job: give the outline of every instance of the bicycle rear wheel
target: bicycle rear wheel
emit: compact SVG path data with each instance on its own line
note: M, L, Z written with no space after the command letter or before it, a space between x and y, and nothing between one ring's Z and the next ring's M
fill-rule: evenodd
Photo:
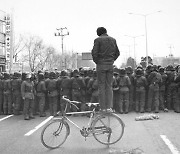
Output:
M114 144L119 141L122 137L124 132L124 124L122 120L115 114L111 113L105 113L96 117L92 123L92 130L94 138L99 142L106 145L110 145Z
M70 131L69 129L69 125L65 122L60 119L56 120L58 119L54 120L44 127L41 133L41 141L42 143L46 148L53 149L60 147L66 140L68 135L69 135Z

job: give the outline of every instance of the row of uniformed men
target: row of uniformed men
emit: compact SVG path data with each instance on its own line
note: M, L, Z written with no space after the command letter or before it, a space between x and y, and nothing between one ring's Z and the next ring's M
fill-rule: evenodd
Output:
M85 73L80 75L79 70L74 70L72 78L67 71L63 70L59 76L54 72L37 73L38 78L36 79L28 74L24 74L14 73L13 79L10 79L9 74L5 73L0 76L0 114L9 114L13 113L18 115L20 110L21 106L23 106L23 111L25 119L34 118L33 113L39 111L41 116L45 116L45 109L49 109L51 115L56 115L58 109L64 110L65 104L60 99L62 95L65 95L72 100L82 102L79 106L80 110L86 110L85 102L98 102L98 88L96 76L96 72L91 70ZM179 67L174 68L170 64L166 69L155 65L149 65L144 71L142 67L138 67L134 72L130 66L125 69L114 69L114 79L113 83L114 99L114 110L121 113L127 113L130 111L134 110L137 112L150 112L153 110L158 113L160 108L165 111L168 109L172 109L176 112L180 112L180 106L179 108L180 99L180 95L179 84L180 80L179 73ZM73 108L73 106L68 106L67 111L76 111L76 108ZM24 103L20 103L22 98Z
M66 95L69 99L80 102L82 103L78 104L79 110L86 110L87 106L84 102L98 102L98 89L96 77L96 71L91 71L90 75L85 79L81 77L78 70L73 70L73 74L72 78L67 70L63 70L59 76L54 72L47 73L49 72L41 73L43 72L38 72L37 77L33 74L22 74L15 72L12 79L8 73L1 74L0 79L0 114L10 114L14 113L15 115L19 115L21 108L23 108L24 120L28 120L34 117L35 112L39 112L41 117L46 116L45 111L47 109L49 109L51 115L56 116L58 109L64 110L66 104L61 100L61 96ZM75 107L68 105L67 112L72 111L78 111Z
M127 113L130 111L134 110L141 113L154 111L154 112L158 113L160 109L166 111L171 110L171 109L178 113L180 112L180 69L179 65L174 68L172 65L169 65L165 68L155 65L148 65L146 70L139 66L134 70L130 67L118 69L116 67L114 70L114 81L113 85L114 97L114 109L121 113Z

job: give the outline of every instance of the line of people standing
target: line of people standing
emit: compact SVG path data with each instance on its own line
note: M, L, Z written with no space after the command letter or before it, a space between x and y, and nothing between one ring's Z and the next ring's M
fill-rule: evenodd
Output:
M97 71L92 69L86 70L73 70L75 71L67 70L63 70L59 73L44 71L46 72L38 72L37 74L29 73L23 73L15 72L13 75L8 73L0 73L0 114L6 115L11 114L18 115L23 113L25 120L33 119L37 112L41 118L47 115L45 111L48 110L51 116L57 116L57 110L62 112L65 108L65 104L61 98L64 95L70 99L82 103L78 104L79 111L87 110L88 108L86 102L99 103L99 93L97 75ZM145 69L139 66L134 71L131 67L121 68L114 67L113 78L113 83L112 87L113 91L113 108L116 112L123 113L127 113L133 111L144 113L153 111L157 113L161 110L165 111L172 110L178 113L180 112L180 66L174 67L170 64L165 68L154 65L150 65ZM76 111L78 110L72 106L67 106L67 112Z
M166 112L169 110L173 110L178 113L180 113L180 66L173 67L172 65L169 65L165 68L160 66L154 65L148 65L144 70L140 65L134 70L130 67L123 68L117 69L119 68L114 68L114 80L113 84L114 104L114 110L120 113L127 113L131 111L134 111L142 113L147 112L152 112L158 113L160 109Z
M60 99L64 95L70 99L75 101L82 102L77 105L80 111L86 110L87 108L86 102L98 102L98 94L97 79L96 71L92 70L88 71L88 75L84 76L82 74L83 71L79 72L79 70L70 71L66 70L63 70L59 73L45 71L47 72L44 72L39 71L37 74L29 73L20 73L16 72L12 75L13 74L6 73L0 74L0 114L8 115L11 114L18 115L23 112L25 120L33 119L37 113L42 117L46 116L46 110L49 110L50 115L57 116L57 110L63 112L66 104ZM67 106L67 112L74 111L79 111L72 106Z

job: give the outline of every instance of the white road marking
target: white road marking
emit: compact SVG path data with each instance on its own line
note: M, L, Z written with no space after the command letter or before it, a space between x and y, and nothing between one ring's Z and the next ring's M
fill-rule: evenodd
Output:
M33 129L29 131L29 132L24 135L25 136L30 136L32 134L46 123L54 117L52 116L49 117L38 125Z
M13 116L14 115L11 115L7 116L3 118L0 119L0 121L2 121Z
M160 135L160 136L165 143L168 147L172 153L173 154L180 154L180 152L178 150L171 142L165 135Z

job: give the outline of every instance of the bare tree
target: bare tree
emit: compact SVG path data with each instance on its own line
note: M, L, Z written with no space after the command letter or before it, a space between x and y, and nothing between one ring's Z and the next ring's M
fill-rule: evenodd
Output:
M76 59L74 55L66 54L63 56L57 52L56 51L52 46L45 46L42 39L36 36L27 36L23 38L24 45L22 58L21 61L24 62L23 64L25 67L25 63L28 64L29 67L31 72L36 72L39 70L54 70L54 68L58 68L56 69L60 70L64 69L64 65L66 69L71 69L75 67L76 65L75 66ZM62 63L63 61L64 63L64 64Z
M24 60L22 61L27 61L29 65L31 72L37 71L40 67L41 69L43 65L44 67L44 62L46 59L45 55L46 50L45 49L45 45L43 44L43 40L40 38L36 36L30 36L30 37L26 39L24 43L25 45L25 51L26 51L24 55L23 54L23 58Z
M16 42L13 48L13 58L15 62L17 62L17 58L19 53L20 53L24 50L25 46L24 42L23 44L23 39L22 35L20 35L18 40L17 43Z
M56 52L54 48L52 47L47 47L46 50L46 58L44 62L44 67L48 70L52 70L53 68L54 66L55 68L54 63L55 65L54 57L57 57L56 53L54 52Z

